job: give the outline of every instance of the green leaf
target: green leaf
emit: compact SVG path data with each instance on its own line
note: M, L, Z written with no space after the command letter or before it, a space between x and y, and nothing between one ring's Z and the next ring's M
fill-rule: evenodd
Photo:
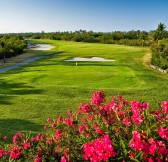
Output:
M127 152L128 153L124 142L120 137L120 145L122 148L125 156L126 154L127 156Z

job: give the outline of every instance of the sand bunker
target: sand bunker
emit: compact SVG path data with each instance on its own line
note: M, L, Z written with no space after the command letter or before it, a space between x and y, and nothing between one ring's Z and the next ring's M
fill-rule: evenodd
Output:
M29 48L31 48L33 50L50 50L55 47L50 45L44 44L37 44L35 45L29 45L28 49Z
M96 57L86 58L77 57L67 60L63 60L68 62L71 61L77 62L82 61L80 62L84 61L82 62L89 62L87 61L94 62L111 62L116 60L102 58L100 57Z

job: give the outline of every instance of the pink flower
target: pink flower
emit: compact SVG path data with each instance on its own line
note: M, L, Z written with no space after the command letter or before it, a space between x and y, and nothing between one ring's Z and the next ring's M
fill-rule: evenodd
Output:
M167 150L165 146L163 147L159 147L158 152L159 154L164 155L168 155L168 148Z
M94 123L93 126L95 130L100 129L98 125Z
M130 159L131 158L135 158L135 154L131 152L129 154Z
M64 118L64 123L68 125L69 126L71 126L71 120L67 118Z
M77 125L73 123L75 122L74 121L72 117L70 119L68 118L64 118L64 123L69 127L73 127L73 128Z
M39 132L35 138L36 141L40 141L41 139L41 134Z
M30 148L30 143L24 142L21 144L25 147L23 148L26 149Z
M87 139L88 138L90 137L90 134L88 133L85 134Z
M149 144L155 144L156 143L153 138L151 138L147 141L149 141Z
M36 162L42 162L42 157L38 157L33 161Z
M49 144L50 146L51 142L51 139L49 137L46 141L48 145Z
M47 118L47 122L50 123L51 121L51 119L49 118Z
M38 142L44 140L44 136L46 135L41 135L39 132L36 136L36 137L31 138L31 141L34 142Z
M21 147L14 147L11 149L10 156L11 158L15 159L19 159L22 153L21 152Z
M100 106L100 104L104 102L105 100L106 95L105 95L103 90L101 90L98 92L93 93L92 98L91 104L93 105Z
M139 116L140 112L141 106L140 102L139 102L135 100L131 102L132 113L136 116Z
M79 126L79 131L80 133L84 133L84 127L83 126Z
M16 145L19 139L23 138L23 134L21 132L17 132L13 137L13 143Z
M56 126L56 123L54 121L52 124L52 125L53 130Z
M61 116L59 116L57 120L57 122L62 122L63 121L63 117Z
M57 129L54 137L55 137L56 140L59 140L62 136L63 135L60 129Z
M84 123L83 126L86 130L89 130L88 124Z
M152 157L148 158L148 162L154 162L152 158L150 158Z
M136 124L141 125L142 121L143 123L144 115L140 114L142 115L134 115L131 117L132 121Z
M156 161L158 162L162 162L162 160L158 157L156 157Z
M133 136L133 139L136 141L140 141L141 137L140 139L140 133L138 131L134 131L132 132Z
M81 107L79 109L84 113L88 113L92 110L90 110L90 105L88 104L83 104L85 105L81 105Z
M133 114L131 118L132 120L135 124L139 124L140 125L143 121L144 117L145 116L141 114L142 111L149 107L147 103L145 103L141 104L141 103L135 100L131 102L132 114Z
M4 152L4 150L0 149L0 157L1 159L4 155L5 150Z
M122 120L122 124L125 124L127 126L131 126L131 123L128 117L126 117Z
M139 151L143 150L144 146L144 144L141 140L140 133L138 131L134 131L132 132L133 136L133 142L132 140L129 144L130 147L136 149L134 150Z
M109 161L107 160L111 157L115 157L116 156L116 152L115 154L114 149L111 143L111 141L108 135L104 135L103 137L96 139L92 142L90 143L86 143L83 148L84 152L83 158L86 160L89 160L89 158L91 162L96 162L105 161Z
M69 117L72 117L72 112L69 110L67 110L67 113Z
M4 135L3 140L7 140L7 136L5 136Z
M94 118L94 116L92 115L88 115L88 120L90 120Z
M155 153L157 149L157 144L155 143L154 142L151 146L150 144L149 151L151 155L155 154Z
M65 156L62 156L61 158L61 162L67 162L67 161Z
M159 146L164 147L165 147L165 145L162 141L158 140L157 143Z
M143 111L150 108L149 104L145 102L141 104L141 110Z
M44 124L43 129L47 129L47 125L45 125Z
M168 140L168 128L163 129L165 128L159 128L158 131L158 133L160 136L161 137L164 139Z
M37 154L38 157L42 157L43 156L42 152L38 151Z
M163 101L162 103L161 101L162 112L164 112L168 114L168 101Z
M133 141L129 143L129 145L130 147L135 149L137 151L142 151L143 147L143 143L142 145L141 141Z

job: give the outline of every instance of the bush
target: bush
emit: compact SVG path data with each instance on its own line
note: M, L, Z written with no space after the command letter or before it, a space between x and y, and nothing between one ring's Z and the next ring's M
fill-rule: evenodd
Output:
M159 45L157 44L152 45L151 47L152 55L151 64L156 66L160 67L160 68L165 70L168 69L168 45L165 41L164 44L162 41Z
M121 39L118 41L116 41L116 44L126 45L131 46L140 46L144 47L145 46L149 46L149 42L145 40L139 39Z
M24 48L25 48L27 44L25 40L22 40L24 39L20 36L14 35L16 36L12 35L7 35L3 36L0 40L0 59L3 59L5 55L6 58L8 58L18 55L22 53Z
M150 110L149 104L145 102L141 103L135 100L133 101L127 101L120 96L116 97L113 97L109 103L105 103L106 96L102 90L93 94L91 102L88 104L80 104L76 112L72 113L69 109L67 112L68 117L64 118L60 116L55 120L48 118L47 123L44 127L46 132L43 134L38 134L34 137L30 137L19 132L14 135L12 144L1 146L0 153L0 161L33 161L37 162L58 161L64 162L69 161L90 161L94 162L105 161L145 161L152 162L157 161L159 162L164 161L168 161L168 101L164 101L160 103L161 107L157 110Z

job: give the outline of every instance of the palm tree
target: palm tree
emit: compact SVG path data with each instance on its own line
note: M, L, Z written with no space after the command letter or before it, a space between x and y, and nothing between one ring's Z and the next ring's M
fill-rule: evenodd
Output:
M165 28L166 30L166 25L165 27L164 23L159 23L158 26L158 28L154 31L152 37L153 35L153 39L155 42L156 40L158 44L159 42L159 40L163 39L166 32Z

